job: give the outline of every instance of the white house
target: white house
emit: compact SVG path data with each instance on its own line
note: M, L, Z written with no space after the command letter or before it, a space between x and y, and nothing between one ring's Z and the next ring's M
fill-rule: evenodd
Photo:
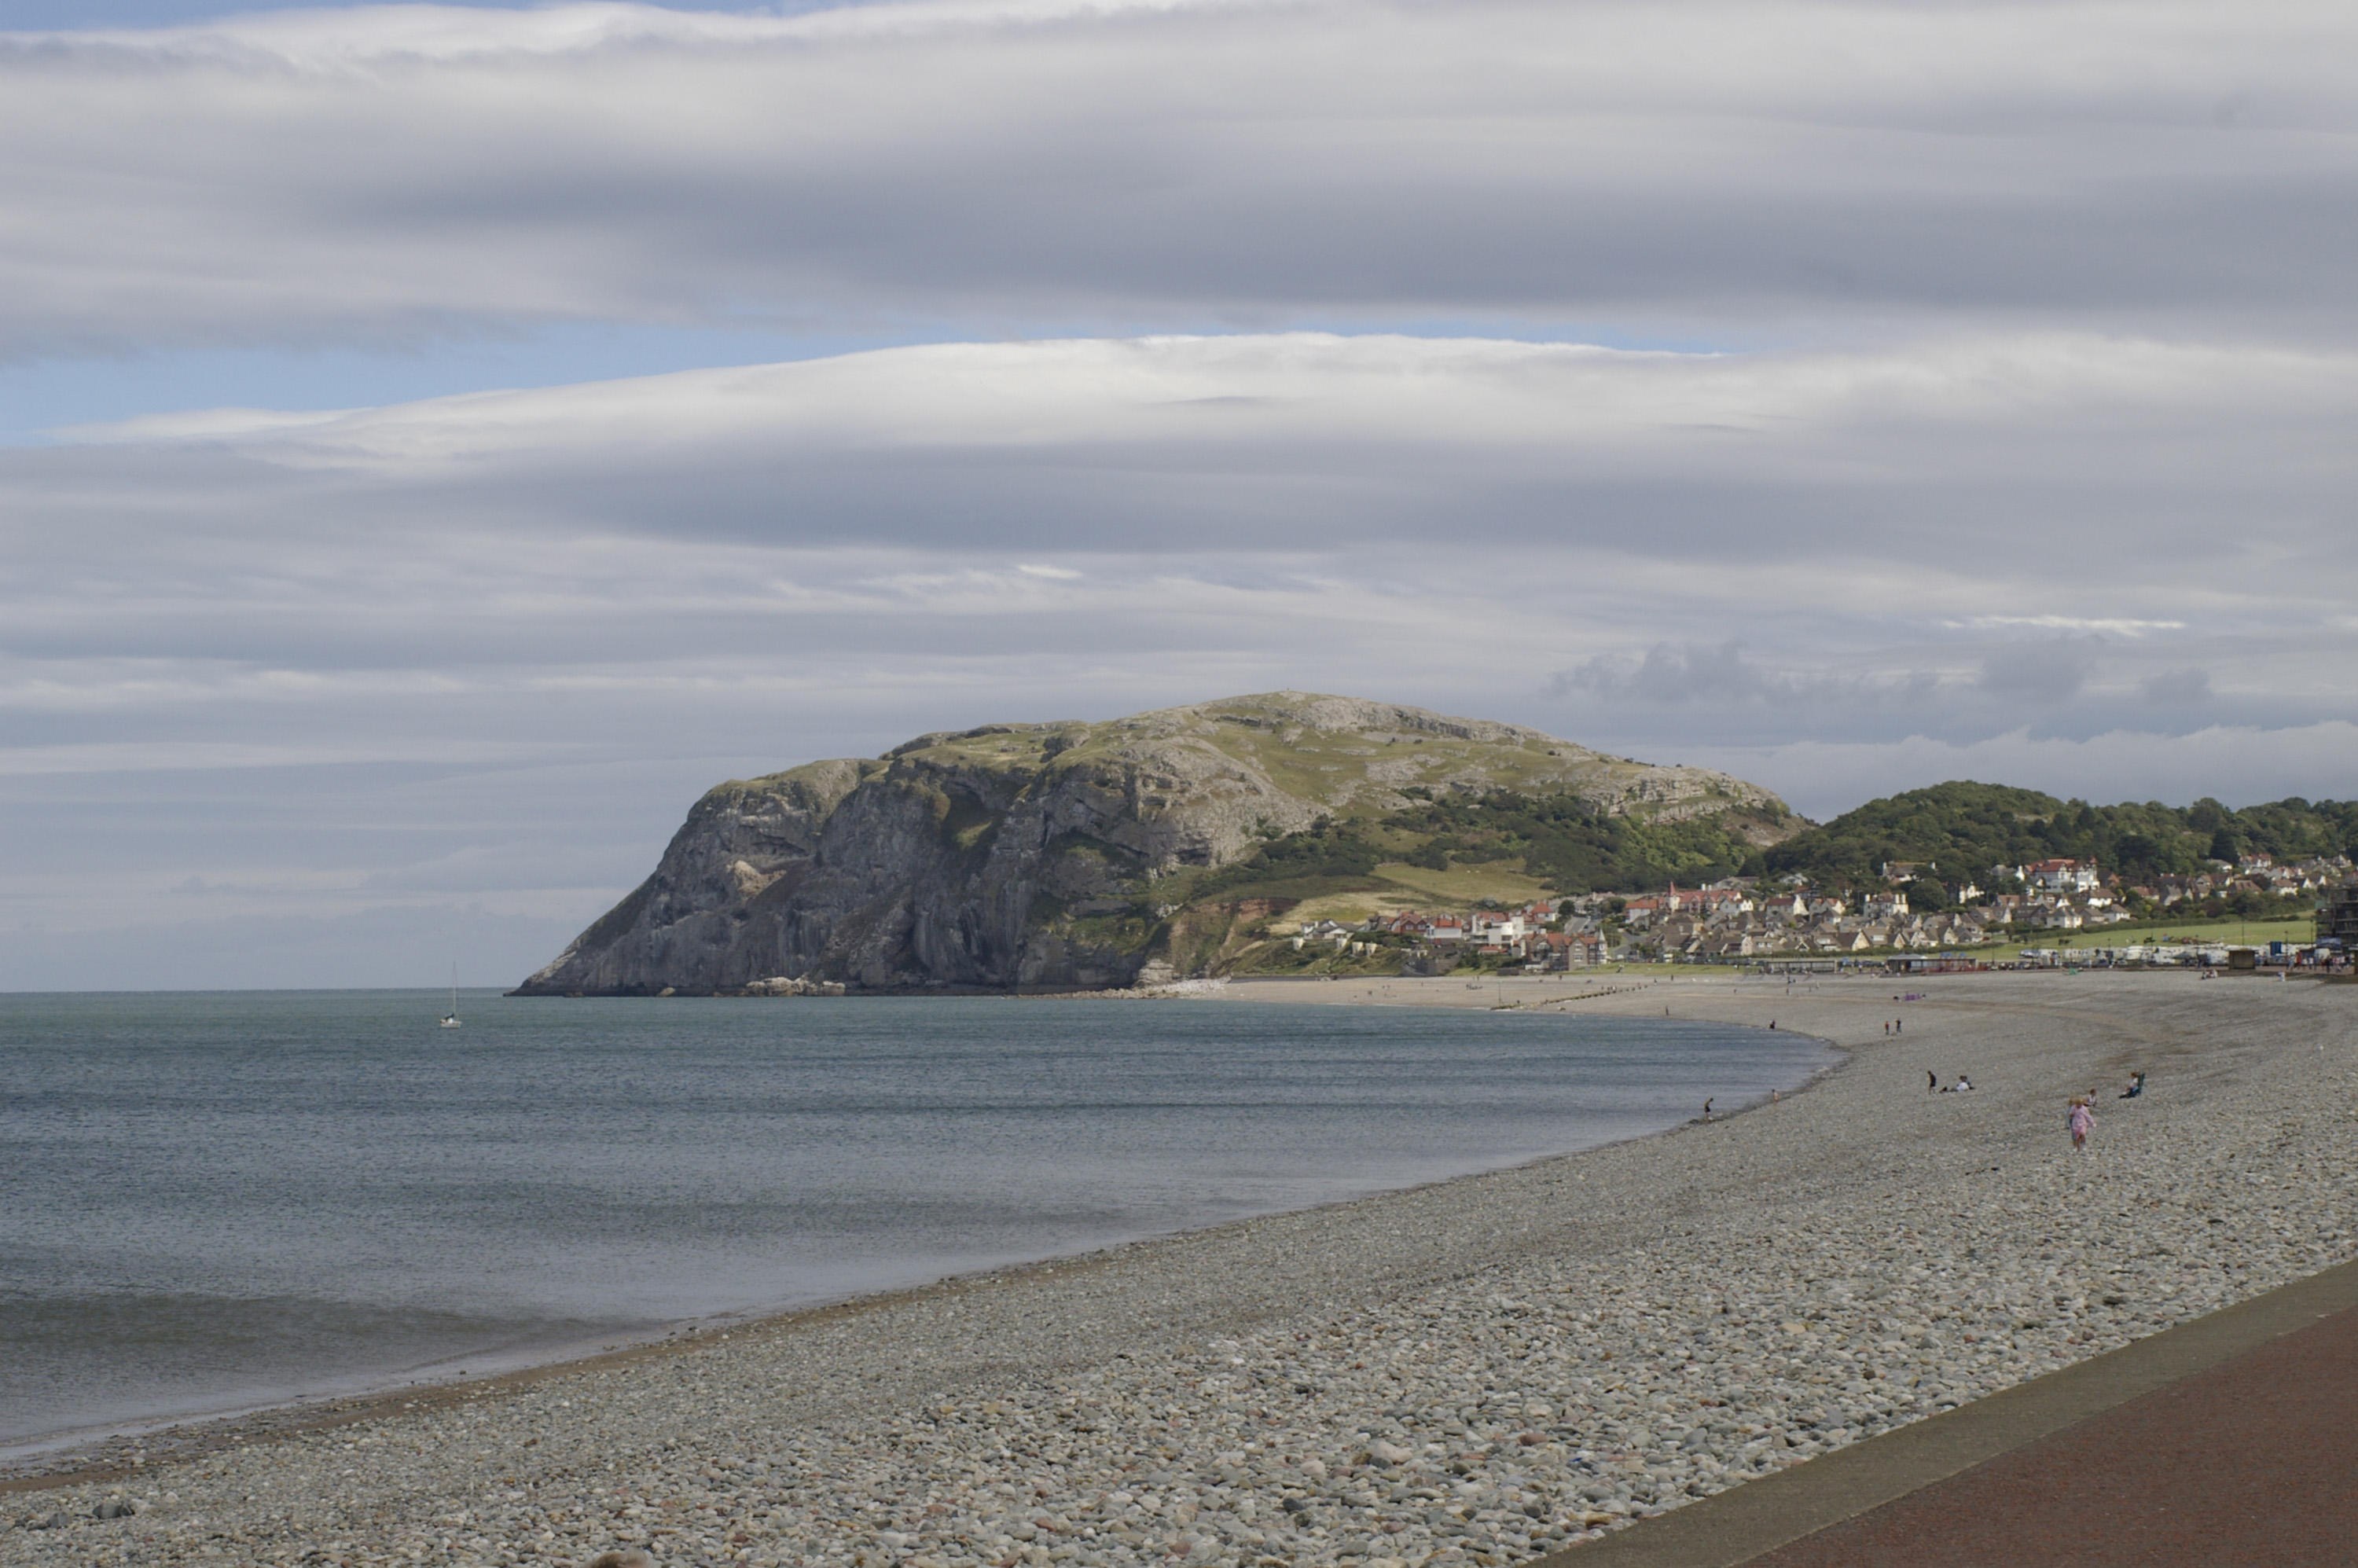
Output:
M1474 939L1485 943L1503 943L1520 940L1530 930L1522 912L1503 912L1476 911L1469 917L1470 934Z
M2101 879L2095 862L2067 859L2056 859L2032 862L2017 868L2017 874L2028 888L2049 892L2079 893L2092 891L2100 885Z

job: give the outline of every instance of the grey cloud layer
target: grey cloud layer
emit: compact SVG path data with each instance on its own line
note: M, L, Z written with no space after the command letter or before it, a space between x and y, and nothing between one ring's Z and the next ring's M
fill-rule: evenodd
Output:
M449 515L503 529L665 535L752 544L1100 551L1317 549L1341 527L1361 539L1420 539L1464 529L1657 557L1685 548L1770 558L1909 547L1938 553L1960 531L2028 548L2109 525L2145 542L2103 555L2100 589L2068 575L1999 600L1952 592L1926 606L1963 623L2134 622L2139 583L2183 606L2241 589L2189 577L2170 552L2200 548L2220 525L2257 522L2245 547L2266 557L2330 538L2347 460L2345 410L2358 394L2358 355L2168 345L2080 336L1984 337L1846 352L1693 355L1487 341L1296 336L936 346L531 392L488 394L312 419L162 418L78 433L93 445L17 461L27 478L54 471L52 504L189 541L188 520L331 515L336 529L410 527ZM167 471L189 499L166 513L141 504Z
M912 714L969 681L1054 692L1086 670L1108 690L1383 683L1500 693L1542 721L1644 740L1704 730L1724 743L2136 730L2172 734L2218 722L2223 700L2245 721L2294 726L2350 714L2338 667L2354 643L2344 504L2358 357L2047 336L1758 357L1636 353L1513 343L1294 336L918 348L287 420L216 415L84 433L92 444L0 454L13 561L1 693L24 746L83 747L124 715L145 746L282 719L333 757L341 717L361 713L511 745L572 733L574 697L640 713L643 737L731 708L777 712L831 690Z
M347 341L559 319L948 323L972 329L1330 322L1444 318L1617 323L1625 330L1750 333L1833 322L1996 319L2190 334L2350 335L2347 265L2358 238L2358 114L2342 69L2358 51L2358 14L2329 5L2071 5L1957 6L1714 3L1457 4L864 8L784 20L583 5L522 14L403 8L284 15L191 30L0 41L0 351L180 343Z

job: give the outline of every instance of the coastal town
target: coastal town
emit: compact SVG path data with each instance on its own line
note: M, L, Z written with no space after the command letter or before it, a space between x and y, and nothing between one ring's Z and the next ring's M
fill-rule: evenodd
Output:
M2358 887L2347 855L2282 863L2266 855L2253 855L2190 875L2153 877L2132 884L2091 860L2056 859L1990 867L1977 875L1947 881L1936 864L1886 862L1882 885L1846 890L1815 889L1805 877L1733 878L1640 894L1593 892L1552 902L1439 913L1410 909L1380 912L1355 924L1328 918L1302 923L1287 938L1294 953L1327 946L1342 956L1368 957L1398 948L1412 972L1434 972L1466 960L1523 970L1569 970L1626 961L1776 962L1952 957L1964 962L1988 961L1994 943L2011 943L2010 961L2057 962L2069 950L2111 961L2224 966L2232 962L2229 944L2198 940L2148 940L2091 947L2085 934L2131 923L2202 916L2266 900L2280 912L2318 909L2318 934L2312 944L2273 943L2272 961L2335 966L2358 946Z

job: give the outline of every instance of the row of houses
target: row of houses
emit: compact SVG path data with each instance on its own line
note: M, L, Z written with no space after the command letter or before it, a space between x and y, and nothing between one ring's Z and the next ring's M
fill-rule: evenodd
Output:
M1545 930L1559 918L1553 906L1539 902L1519 909L1498 911L1477 910L1465 914L1425 914L1412 910L1371 917L1366 927L1437 944L1505 945Z
M1388 935L1430 944L1440 952L1467 952L1520 961L1528 967L1563 969L1600 964L1606 958L1606 941L1596 920L1561 915L1552 904L1536 903L1519 909L1432 914L1409 910L1371 918L1367 925Z
M1993 874L2019 881L2025 892L1989 895L1968 883L1955 891L1980 901L1951 910L1914 911L1902 884L1925 881L1937 870L1929 863L1892 862L1883 868L1887 885L1851 893L1820 892L1795 880L1765 884L1736 878L1638 896L1588 893L1556 905L1539 902L1518 908L1437 914L1406 910L1375 915L1355 925L1326 920L1302 927L1292 938L1296 948L1325 943L1357 953L1408 944L1437 953L1475 953L1550 968L1577 968L1623 958L1682 957L1707 959L1921 952L1969 947L1989 942L1999 927L2067 932L2131 920L2119 880L2088 859L2054 859L1992 868ZM2262 859L2218 872L2272 887L2315 887L2346 881L2350 863L2338 858L2278 868ZM2207 896L2216 879L2182 879L2192 896Z
M2271 856L2260 855L2246 857L2233 867L2215 861L2208 871L2184 876L2158 876L2127 891L2163 907L2245 892L2279 896L2319 893L2342 883L2350 874L2351 863L2346 856L2322 857L2278 865Z
M1295 949L1325 945L1355 955L1405 944L1430 946L1438 953L1476 953L1556 970L1590 966L1606 961L1606 941L1596 921L1560 917L1556 910L1544 903L1518 909L1434 914L1408 910L1376 915L1355 926L1326 919L1300 926L1290 940Z
M1781 954L1841 956L1877 950L1924 950L1976 945L1988 939L1986 927L1971 916L1953 913L1913 914L1869 899L1861 913L1826 909L1795 919L1772 911L1765 915L1724 910L1714 918L1671 917L1632 938L1638 951L1701 958L1747 958Z

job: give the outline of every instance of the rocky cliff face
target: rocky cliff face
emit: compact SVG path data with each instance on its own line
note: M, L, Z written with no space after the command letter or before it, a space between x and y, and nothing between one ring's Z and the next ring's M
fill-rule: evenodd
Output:
M520 988L521 994L644 994L732 990L777 977L840 981L863 989L1120 985L1159 961L1154 881L1184 868L1221 866L1320 819L1379 816L1409 804L1401 790L1578 794L1600 810L1667 820L1739 809L1784 816L1774 795L1722 773L1611 758L1531 730L1345 697L1282 692L1163 710L1102 723L1009 724L921 737L876 760L834 760L717 787L695 806L650 879Z

